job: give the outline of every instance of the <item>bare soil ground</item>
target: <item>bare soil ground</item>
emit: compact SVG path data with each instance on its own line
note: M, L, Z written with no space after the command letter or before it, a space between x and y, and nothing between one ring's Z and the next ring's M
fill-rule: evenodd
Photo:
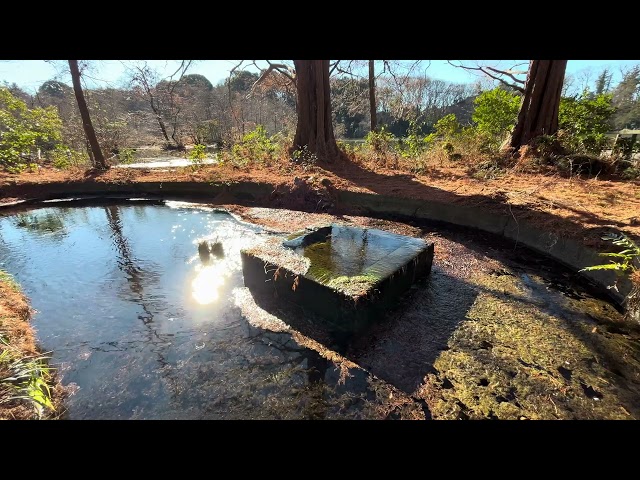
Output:
M73 181L117 183L159 181L234 182L245 181L271 184L280 195L270 206L296 209L305 207L296 203L305 202L296 195L287 195L304 183L306 188L330 194L332 189L356 191L466 205L481 205L525 219L543 228L561 231L563 235L582 239L588 244L599 244L599 235L605 228L621 230L635 238L640 238L640 181L624 182L602 178L567 178L551 173L544 175L509 171L499 178L482 180L471 177L465 169L459 166L432 167L423 176L404 173L378 166L374 169L351 162L340 161L329 165L303 167L291 164L277 167L265 166L236 167L231 165L202 166L195 170L189 167L166 170L142 169L114 169L98 174L81 170L58 171L51 169L41 169L35 173L9 174L0 172L0 203L27 197L35 190L45 193L47 184Z

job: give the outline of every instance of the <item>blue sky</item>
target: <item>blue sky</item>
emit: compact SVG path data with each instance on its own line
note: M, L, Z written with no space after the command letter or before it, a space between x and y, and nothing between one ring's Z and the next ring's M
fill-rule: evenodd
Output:
M0 84L4 81L17 84L22 88L30 92L34 91L45 81L53 78L70 83L66 61L46 62L42 60L0 60ZM567 74L583 77L588 76L595 77L603 68L608 67L614 72L614 85L620 78L620 69L640 64L640 60L568 60ZM117 86L123 81L125 68L121 61L113 60L92 61L90 69L85 80L89 86ZM425 72L431 77L456 82L473 82L478 79L477 75L462 69L453 67L442 60L432 60ZM196 62L189 72L204 75L214 84L227 77L231 68L238 63L234 60L202 60ZM160 71L169 74L174 72L179 62L172 60L153 60L148 63ZM519 61L480 61L493 66L498 62L501 68L507 68ZM469 61L465 64L474 65L478 61Z

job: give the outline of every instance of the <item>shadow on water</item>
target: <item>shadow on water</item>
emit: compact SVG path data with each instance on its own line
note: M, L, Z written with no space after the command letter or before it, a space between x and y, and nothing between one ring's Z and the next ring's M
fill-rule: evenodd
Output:
M447 349L447 343L452 334L467 317L478 293L473 286L442 271L438 267L434 267L428 279L411 293L409 297L400 301L396 309L388 314L387 320L374 326L367 336L352 345L347 355L356 362L376 375L408 393L413 393L422 382L427 374L433 371L433 364L440 352Z
M157 275L150 271L148 262L144 270L137 265L129 244L123 233L123 227L118 206L105 206L104 209L111 232L111 237L118 255L118 268L125 274L127 283L134 297L127 297L144 311L137 317L142 323L146 331L146 342L151 345L163 378L168 382L171 392L171 396L175 399L179 391L170 363L166 358L166 349L171 343L172 334L160 334L154 326L154 310L149 304L144 288L145 284L149 285ZM143 211L138 207L134 207L134 212L139 220L143 217Z
M332 382L327 376L329 368L334 364L312 349L300 346L289 333L272 332L267 330L249 325L249 337L261 343L266 347L279 351L286 360L279 364L280 369L285 366L299 369L306 381L305 388L309 394L309 401L303 403L303 418L314 420L327 418L329 403L326 391L332 389Z
M428 373L433 372L433 364L440 352L447 349L447 341L466 316L479 292L474 287L434 267L430 275L418 283L400 299L396 307L384 315L382 319L357 338L345 341L315 326L323 322L315 319L315 315L301 306L282 302L275 298L264 295L254 295L255 302L263 309L293 326L303 334L336 351L377 377L389 383L409 395L413 394Z
M336 365L312 349L301 346L288 332L271 331L251 325L236 304L232 292L242 286L239 250L261 233L256 228L238 223L226 214L203 209L115 204L74 208L56 206L28 211L35 223L53 214L58 215L68 233L54 242L8 216L0 216L0 265L17 277L39 313L33 317L42 347L54 351L52 362L59 367L64 385L77 384L76 393L68 398L66 418L379 418L366 410L366 401L375 399L363 370L353 371L346 380L340 378ZM201 239L219 239L225 246L224 280L204 287L220 289L214 301L195 297L195 282L206 267L198 262L197 243Z

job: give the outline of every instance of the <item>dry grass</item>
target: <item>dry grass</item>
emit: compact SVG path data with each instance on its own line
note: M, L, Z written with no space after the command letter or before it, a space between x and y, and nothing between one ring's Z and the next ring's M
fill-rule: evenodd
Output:
M6 361L14 361L18 360L27 362L31 359L38 358L42 355L37 347L33 328L30 323L31 312L27 300L13 279L5 273L0 271L0 334L5 342L0 342L0 354L5 354ZM0 419L17 419L56 418L62 413L62 401L64 394L64 389L58 380L56 375L45 374L45 379L51 390L51 398L55 411L46 410L42 411L42 416L32 402L21 399L13 399L14 391L5 384L0 383ZM12 373L6 362L0 362L0 380L9 377Z
M29 322L30 316L30 309L26 299L19 289L18 285L10 276L5 273L0 271L0 331L5 337L9 339L13 347L22 351L26 355L34 355L38 353L36 348L33 328Z

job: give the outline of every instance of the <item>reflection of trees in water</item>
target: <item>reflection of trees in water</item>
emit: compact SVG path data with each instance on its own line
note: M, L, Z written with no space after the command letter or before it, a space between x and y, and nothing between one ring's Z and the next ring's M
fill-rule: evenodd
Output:
M81 225L84 227L92 225L89 211L92 209L86 208L69 207L60 206L49 208L42 208L14 214L12 217L13 223L16 227L28 230L44 238L51 238L56 240L64 238L72 228L77 225Z
M22 213L16 214L14 218L14 225L19 228L27 229L39 235L60 239L64 237L67 233L65 226L60 214L49 211L40 211L42 212Z
M372 252L369 250L369 234L367 229L359 229L351 227L342 226L334 227L334 234L332 238L331 249L332 263L339 265L339 269L346 275L357 275L361 273L366 265L373 262L369 257Z
M305 418L324 418L327 409L325 397L327 388L324 382L328 362L313 351L299 346L292 341L290 335L274 334L270 332L257 330L248 338L243 335L231 335L229 342L217 342L215 350L211 351L214 356L223 355L222 361L197 363L195 394L205 399L215 392L219 377L213 373L222 368L221 375L228 379L227 385L243 386L241 391L233 393L239 406L246 406L248 398L242 399L244 395L256 395L255 389L268 389L274 385L274 379L280 374L305 373L307 382L305 389L306 399L303 406ZM156 278L146 265L144 271L140 266L123 231L123 225L118 207L110 206L105 208L112 239L118 254L118 268L125 274L129 289L133 294L129 299L142 308L142 313L138 316L144 326L146 332L144 344L151 344L162 376L166 380L171 392L171 398L176 401L182 389L168 361L166 349L174 335L159 333L154 327L154 310L144 292L150 288L149 282ZM251 345L255 345L256 341L268 352L274 350L279 353L277 362L266 364L259 361L251 350ZM110 350L125 350L141 342L133 341L113 342L103 345ZM291 399L289 391L280 391L276 387L277 395L271 395L270 398ZM241 368L230 369L224 360L228 357ZM301 405L295 404L290 407L290 411L297 412ZM247 380L238 377L252 371ZM188 398L182 398L182 403L190 404ZM185 370L180 375L189 375ZM207 382L214 382L207 387Z
M26 266L30 266L33 261L31 257L39 254L37 245L33 248L33 242L40 242L40 250L47 243L60 244L67 234L65 214L58 209L41 209L36 211L30 210L24 211L5 217L0 217L0 243L2 247L0 254L0 260L11 258L12 269L16 272L24 272ZM2 231L7 228L9 241L2 236ZM19 238L12 238L14 231Z
M131 207L133 210L133 212L137 220L141 221L145 221L147 218L147 214L149 210L150 209L146 206L140 205L134 205Z
M144 271L136 264L129 244L123 232L123 227L118 205L104 207L114 243L119 256L118 263L119 269L124 272L130 289L134 296L133 300L135 304L141 307L144 313L137 316L145 327L146 337L146 344L151 344L163 377L167 380L174 400L178 397L179 390L176 378L171 374L172 368L166 358L165 347L171 343L172 334L161 334L154 327L153 323L154 313L144 293L145 285L149 283L152 278L158 278L159 275L148 271Z

